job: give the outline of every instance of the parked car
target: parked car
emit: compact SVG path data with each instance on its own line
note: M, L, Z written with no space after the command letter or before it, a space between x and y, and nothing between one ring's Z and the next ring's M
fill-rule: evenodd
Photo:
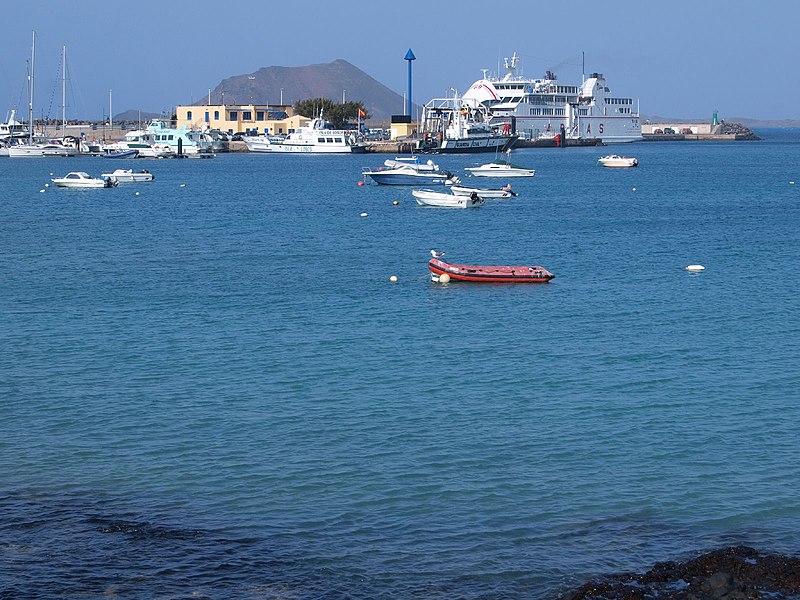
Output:
M664 129L664 134L675 134L675 132L673 128L670 128L668 127Z
M657 128L653 130L653 134L663 134L664 132L662 129L658 128Z

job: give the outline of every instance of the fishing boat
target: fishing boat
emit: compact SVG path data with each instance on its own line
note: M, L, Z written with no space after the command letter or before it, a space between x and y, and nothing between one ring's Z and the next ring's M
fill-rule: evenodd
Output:
M432 257L428 264L432 279L436 281L441 281L443 275L447 275L448 280L459 281L505 283L547 283L556 276L542 266L499 266L465 265L445 262L440 258L444 253L431 250Z
M103 173L101 177L111 179L121 183L128 183L152 181L154 178L153 174L146 170L135 172L130 169L117 169L111 173Z
M453 185L450 189L453 194L458 195L469 196L474 193L483 198L505 198L516 197L517 193L512 190L510 185L501 188L493 189L467 187L459 185Z
M425 206L447 208L475 208L484 205L484 199L475 194L468 196L459 196L452 194L437 192L430 190L413 190L412 194L420 206Z
M431 160L420 162L417 156L410 158L404 158L388 159L384 161L384 166L376 170L362 170L362 176L370 178L377 183L383 185L443 185L455 183L459 180L451 172L441 169Z
M628 157L616 155L609 155L598 159L598 163L605 167L623 168L638 167L638 160L633 157Z
M118 184L110 178L94 178L85 172L71 172L62 178L55 178L51 180L57 187L76 188L98 188L113 187Z
M530 177L535 175L535 170L522 167L513 164L506 160L500 159L477 167L469 167L465 169L470 172L471 175L481 177Z

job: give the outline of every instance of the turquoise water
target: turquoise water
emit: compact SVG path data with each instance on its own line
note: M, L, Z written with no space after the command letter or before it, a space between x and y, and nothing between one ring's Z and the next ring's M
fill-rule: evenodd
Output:
M408 188L357 186L362 167L379 165L383 156L332 157L221 155L213 160L113 162L94 158L0 160L0 596L335 598L549 598L599 573L638 569L733 542L797 555L800 524L800 371L800 273L800 130L768 130L760 143L642 143L620 149L639 158L639 169L600 169L595 159L615 148L535 149L514 152L514 162L537 169L536 177L512 182L520 197L464 211L416 207ZM455 262L540 264L557 275L550 285L432 285L425 266L433 247ZM111 167L148 168L157 180L105 190L42 189L50 176L83 169L95 175ZM441 156L438 164L460 174L482 157ZM698 262L707 268L697 275L683 269Z

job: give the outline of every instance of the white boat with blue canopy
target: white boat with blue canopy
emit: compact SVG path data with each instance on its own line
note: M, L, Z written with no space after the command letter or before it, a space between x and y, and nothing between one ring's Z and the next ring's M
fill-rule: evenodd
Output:
M384 166L374 170L363 169L362 176L370 178L377 183L383 185L449 185L458 182L458 178L446 170L442 170L431 160L420 162L418 157L402 157L384 160Z

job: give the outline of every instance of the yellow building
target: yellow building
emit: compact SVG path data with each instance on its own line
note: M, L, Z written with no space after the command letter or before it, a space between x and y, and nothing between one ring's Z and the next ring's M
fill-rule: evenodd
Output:
M307 126L311 119L300 115L294 115L291 106L252 105L193 105L176 107L177 127L185 127L191 129L217 129L232 134L240 133L277 135L291 133L300 127Z

